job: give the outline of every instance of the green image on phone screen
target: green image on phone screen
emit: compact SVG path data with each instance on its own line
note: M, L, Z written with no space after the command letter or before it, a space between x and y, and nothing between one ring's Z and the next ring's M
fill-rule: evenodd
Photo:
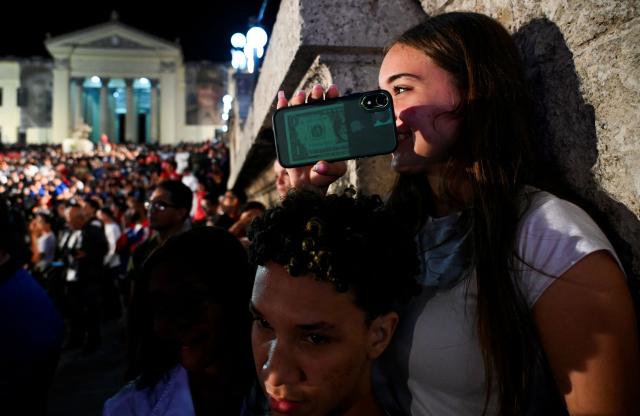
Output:
M288 150L291 163L296 164L312 163L318 160L349 157L349 141L343 102L324 106L320 109L316 108L302 109L285 113L284 122L287 137L292 138L288 143Z

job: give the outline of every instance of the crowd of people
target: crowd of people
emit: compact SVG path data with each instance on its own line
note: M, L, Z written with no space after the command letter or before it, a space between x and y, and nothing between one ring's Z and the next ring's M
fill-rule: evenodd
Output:
M96 352L101 346L101 324L107 320L127 320L128 373L135 370L139 336L136 325L139 319L135 302L139 296L135 282L148 255L172 236L193 227L216 226L226 229L244 241L248 220L263 212L264 206L255 200L244 204L239 196L225 187L228 174L228 150L221 141L154 148L104 143L92 154L64 153L60 146L8 147L0 155L0 195L4 218L12 218L0 232L6 239L14 234L23 237L6 244L14 260L39 283L32 290L43 289L51 303L42 307L51 309L49 320L57 322L49 329L58 328L48 339L47 357L58 357L61 350L79 350L86 355ZM7 391L19 391L28 384L17 384ZM5 374L26 374L17 367ZM11 310L7 301L7 314L18 313L19 309ZM35 362L36 356L26 356ZM51 381L52 374L43 379ZM32 331L38 326L27 326Z
M127 384L104 404L104 415L182 414L351 416L428 415L633 415L639 412L637 379L640 369L637 321L623 266L605 235L581 208L539 188L531 155L530 103L516 47L507 31L496 21L482 14L457 12L437 15L404 33L386 50L379 74L379 85L393 96L399 144L391 162L400 178L388 199L346 192L326 195L327 187L347 172L344 161L290 169L274 166L276 188L284 198L271 209L250 201L241 210L238 196L225 189L226 149L217 144L190 145L152 150L117 147L78 159L51 147L6 156L0 164L1 192L9 196L2 212L4 230L14 230L21 221L29 221L31 256L19 256L16 234L0 233L0 278L9 281L14 298L19 283L28 280L22 265L27 263L66 318L68 347L93 351L100 345L99 320L118 316L118 301L127 305ZM40 373L50 376L62 325L52 312L42 349ZM339 96L338 87L316 85L308 94L278 95L278 108ZM43 310L54 309L32 283L27 289ZM29 351L0 353L24 356Z

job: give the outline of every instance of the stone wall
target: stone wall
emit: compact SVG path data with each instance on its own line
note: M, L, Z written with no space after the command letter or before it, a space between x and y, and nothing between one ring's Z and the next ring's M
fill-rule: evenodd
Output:
M537 105L536 119L539 131L538 153L550 178L565 185L564 189L593 215L610 236L630 273L640 276L640 3L636 0L621 1L555 0L388 0L384 1L304 0L283 0L254 98L254 107L244 130L236 129L234 140L241 142L245 150L236 156L233 177L251 195L270 188L251 184L254 176L267 171L274 157L273 144L263 132L271 127L270 119L278 90L283 88L289 97L299 89L307 89L316 82L337 84L342 89L361 90L375 88L381 49L392 39L426 15L457 10L478 11L494 17L512 32L520 50ZM350 184L367 192L384 192L395 181L385 157L349 162L349 172L335 187L340 188Z
M250 198L266 201L276 199L262 194L274 189L255 184L256 178L268 172L275 155L271 125L271 118L275 108L277 92L282 88L289 97L301 89L308 90L314 84L318 82L326 86L334 82L342 92L368 90L377 88L377 75L384 47L400 33L419 22L424 15L418 2L411 0L282 0L271 38L255 91L251 110L243 126L234 124L231 140L231 166L230 185L244 189ZM349 161L349 173L334 185L334 190L352 185L367 192L387 193L395 179L388 162L388 156L363 160ZM389 10L404 11L390 15Z

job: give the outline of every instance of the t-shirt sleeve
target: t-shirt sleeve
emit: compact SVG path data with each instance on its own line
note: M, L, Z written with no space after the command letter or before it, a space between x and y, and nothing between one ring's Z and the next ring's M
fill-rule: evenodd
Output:
M549 194L543 193L538 198L543 200L534 202L529 210L524 216L519 228L517 248L518 259L516 259L517 268L520 273L520 283L529 307L532 308L543 293L559 277L584 257L591 253L602 250L609 251L619 264L619 260L612 246L604 234L591 218L578 206Z

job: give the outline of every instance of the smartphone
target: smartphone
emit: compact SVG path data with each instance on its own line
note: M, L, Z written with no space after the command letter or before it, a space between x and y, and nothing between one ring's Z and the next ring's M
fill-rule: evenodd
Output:
M293 167L313 164L320 160L333 161L359 158L394 152L397 145L396 129L392 99L389 93L383 89L347 95L342 97L278 109L273 116L273 127L277 158L283 167Z

